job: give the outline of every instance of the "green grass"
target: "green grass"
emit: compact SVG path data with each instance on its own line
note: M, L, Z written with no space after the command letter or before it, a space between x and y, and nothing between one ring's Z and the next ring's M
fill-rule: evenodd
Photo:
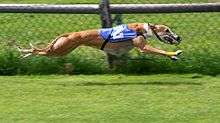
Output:
M26 122L31 123L41 123L52 122L56 123L79 122L97 123L98 122L120 123L124 122L129 123L178 123L218 123L220 120L220 76L213 77L196 74L185 74L181 75L169 74L160 74L156 75L138 76L114 75L93 75L59 76L55 75L47 76L0 76L0 122L9 123L22 123Z

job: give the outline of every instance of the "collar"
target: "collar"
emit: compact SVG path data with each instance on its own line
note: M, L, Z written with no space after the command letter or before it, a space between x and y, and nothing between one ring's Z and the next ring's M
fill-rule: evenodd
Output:
M153 32L151 28L150 29L150 24L148 23L144 23L143 27L146 32L147 33L142 34L145 35L146 38L149 37L153 36Z

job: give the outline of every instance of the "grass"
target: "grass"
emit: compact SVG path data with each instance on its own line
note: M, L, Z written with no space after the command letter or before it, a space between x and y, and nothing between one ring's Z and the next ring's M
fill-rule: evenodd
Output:
M52 122L56 123L79 122L87 122L132 123L136 122L141 123L218 123L220 119L220 76L212 76L197 74L168 74L146 75L124 75L75 75L71 76L65 75L35 76L0 76L0 122L5 123L41 123ZM72 63L74 66L74 73L103 73L103 69L107 69L106 57L104 53L94 49L82 47L76 50L67 56L62 58L54 58L36 57L24 60L18 58L18 52L14 50L8 45L10 40L15 39L25 47L29 41L35 44L46 43L61 33L82 30L90 28L100 28L99 15L95 15L79 14L81 15L69 14L6 14L0 13L0 32L0 74L16 74L63 73L65 63ZM170 26L183 37L183 43L177 47L173 47L162 45L152 39L150 43L157 47L169 50L184 49L184 55L179 62L172 63L167 59L154 56L141 54L133 50L129 55L130 58L139 59L135 60L128 59L128 63L122 66L121 72L143 74L147 72L159 73L186 72L184 73L194 72L214 74L215 75L220 73L219 65L220 67L219 32L219 13L184 13L180 14L141 14L123 15L123 19L124 23L139 22L163 23ZM54 4L83 3L98 3L100 0L1 0L1 3L50 3ZM187 1L183 0L152 0L148 1L144 0L127 0L126 3L176 3L209 2L216 2L219 0L191 0ZM124 0L111 0L111 3L124 3Z
M142 123L146 122L151 123L162 123L166 122L173 123L218 123L220 120L220 89L220 77L218 76L214 77L197 74L185 74L181 75L169 74L160 74L156 75L147 75L140 76L128 75L93 75L59 76L55 75L45 76L0 76L0 122L21 123L27 122L32 123L36 122L41 123L52 122L56 123L77 122L92 122L96 123L99 122L116 123L118 122L135 123L133 122Z

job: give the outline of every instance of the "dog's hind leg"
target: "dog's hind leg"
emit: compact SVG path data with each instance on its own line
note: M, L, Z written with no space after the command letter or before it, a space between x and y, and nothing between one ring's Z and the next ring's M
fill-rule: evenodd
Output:
M18 46L17 47L19 51L23 54L23 58L32 55L52 56L61 56L65 55L70 52L81 44L82 40L81 35L80 35L77 33L69 33L62 35L58 37L54 40L46 47L41 49L39 48L34 47L32 44L30 44L31 48L29 49L23 49Z
M46 54L50 56L50 55L53 56L60 56L65 55L67 54L80 45L81 44L77 41L80 40L80 39L75 38L71 38L68 36L66 37L61 37L54 42L50 44L51 45L47 47L44 52L46 52Z

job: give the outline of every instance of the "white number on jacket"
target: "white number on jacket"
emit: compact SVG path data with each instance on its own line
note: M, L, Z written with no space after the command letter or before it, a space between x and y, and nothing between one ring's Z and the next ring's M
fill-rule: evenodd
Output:
M111 35L112 35L112 39L124 38L123 32L124 28L122 24L121 26L120 26L113 28L113 31Z

